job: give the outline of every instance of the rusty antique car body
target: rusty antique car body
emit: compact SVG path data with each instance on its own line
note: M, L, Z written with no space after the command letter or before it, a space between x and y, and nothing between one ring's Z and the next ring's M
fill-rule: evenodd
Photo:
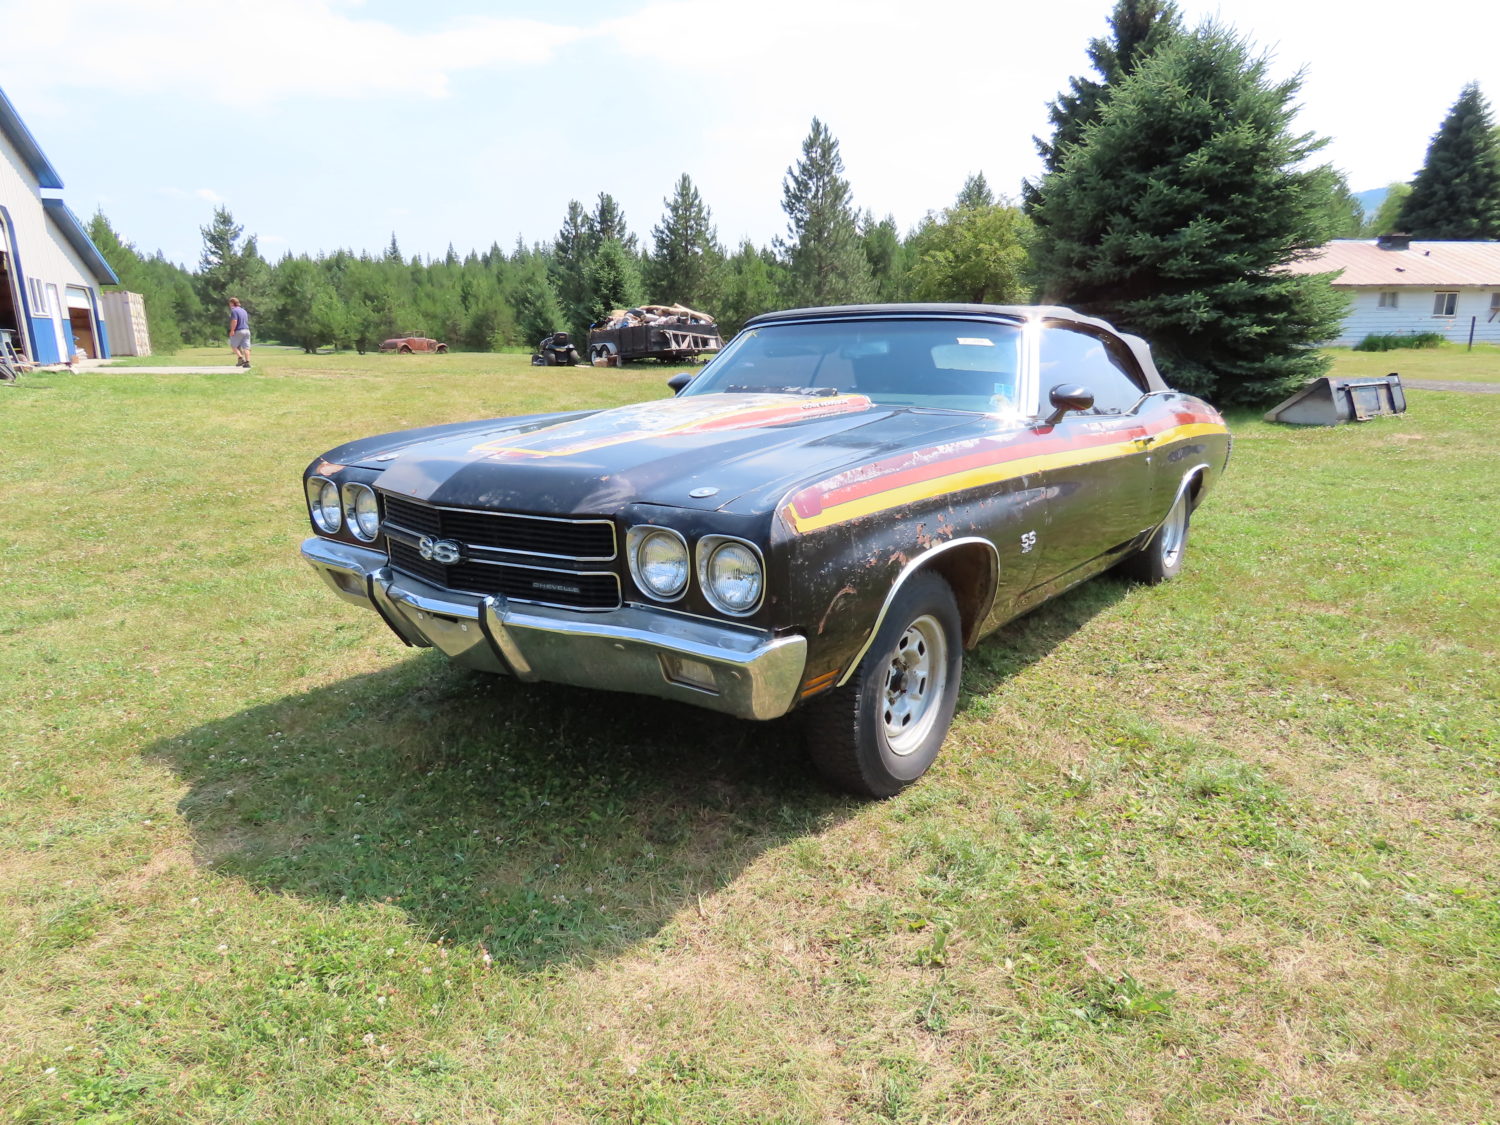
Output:
M794 310L757 316L698 376L674 376L678 397L624 407L451 424L357 440L313 460L303 479L314 531L301 552L341 598L377 612L403 642L438 648L460 664L517 677L649 694L761 720L803 708L808 750L835 784L866 796L889 796L922 775L937 754L955 706L963 650L1020 613L1114 565L1149 583L1172 577L1182 565L1190 516L1228 462L1230 435L1212 406L1165 386L1143 341L1063 308L899 304Z
M448 350L446 344L430 338L408 336L388 339L382 342L379 349L382 352L391 352L399 354L428 353L445 354Z

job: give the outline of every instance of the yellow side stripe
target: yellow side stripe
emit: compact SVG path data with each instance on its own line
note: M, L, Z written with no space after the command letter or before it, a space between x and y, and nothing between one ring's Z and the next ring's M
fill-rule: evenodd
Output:
M1133 439L1120 442L1015 459L918 482L832 506L812 516L801 517L790 504L784 510L787 518L797 532L804 533L951 492L989 485L1029 474L1105 460L1139 450ZM1198 436L1226 434L1227 426L1209 423L1193 423L1172 428L1155 435L1157 446Z

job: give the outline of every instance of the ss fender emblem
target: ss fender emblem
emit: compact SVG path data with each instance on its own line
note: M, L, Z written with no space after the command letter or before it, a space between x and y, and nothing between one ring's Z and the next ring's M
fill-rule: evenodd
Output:
M451 565L460 561L462 557L461 545L454 541L435 539L431 536L423 535L418 543L418 551L423 559L436 562L443 565Z
M1037 535L1035 531L1028 531L1020 536L1021 550L1022 553L1030 553L1036 545Z

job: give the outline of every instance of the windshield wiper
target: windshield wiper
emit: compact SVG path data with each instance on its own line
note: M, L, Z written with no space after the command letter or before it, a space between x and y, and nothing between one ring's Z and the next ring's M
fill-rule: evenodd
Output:
M770 393L793 394L814 397L831 397L840 393L836 387L804 387L782 386L783 387L732 384L724 388L724 393Z

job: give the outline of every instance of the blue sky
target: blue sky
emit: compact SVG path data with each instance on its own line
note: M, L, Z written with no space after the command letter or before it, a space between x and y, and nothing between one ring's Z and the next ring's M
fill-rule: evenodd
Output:
M136 247L194 266L214 205L226 204L268 257L341 248L381 250L394 232L408 256L551 239L569 201L614 194L636 233L648 236L678 175L689 172L712 210L723 241L765 243L784 230L780 183L816 114L838 137L857 206L909 226L952 200L968 174L982 170L994 188L1010 195L1039 168L1031 136L1046 133L1045 106L1071 75L1085 73L1087 39L1104 32L1111 0L1056 0L1032 7L991 0L761 0L757 3L597 0L548 6L474 0L263 0L218 6L195 0L0 0L7 55L0 82L66 183L65 200L85 220L99 207ZM1460 0L1396 17L1308 0L1207 4L1183 1L1189 24L1218 17L1272 55L1279 77L1305 69L1300 126L1333 139L1324 155L1361 191L1413 175L1429 140L1466 81L1479 80L1493 104L1500 95L1500 9L1489 0Z

